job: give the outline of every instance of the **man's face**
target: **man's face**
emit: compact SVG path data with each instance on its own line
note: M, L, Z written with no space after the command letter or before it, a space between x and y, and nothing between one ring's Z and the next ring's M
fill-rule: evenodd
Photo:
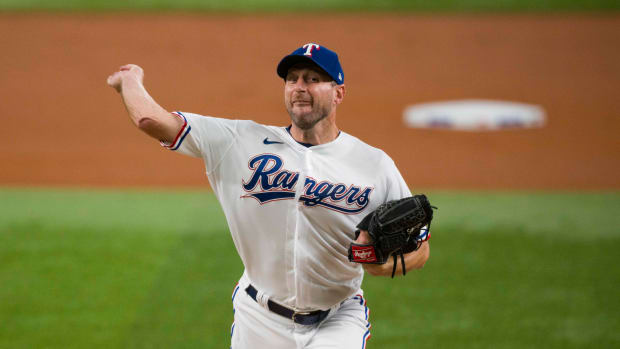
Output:
M305 64L297 64L290 68L286 77L284 92L285 106L290 116L293 123L298 127L304 130L310 129L321 120L329 115L335 106L336 90L337 86L329 76L311 65Z

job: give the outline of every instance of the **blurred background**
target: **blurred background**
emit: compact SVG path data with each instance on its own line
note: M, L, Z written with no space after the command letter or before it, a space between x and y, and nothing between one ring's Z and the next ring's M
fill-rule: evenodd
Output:
M132 126L117 93L104 80L126 62L143 66L147 90L164 108L285 126L290 122L283 107L282 82L274 72L280 58L309 41L337 50L344 69L348 95L338 110L338 127L389 153L414 192L425 192L439 209L434 225L431 258L425 268L397 280L367 277L364 282L373 328L368 347L565 348L620 347L620 269L616 264L620 241L620 44L620 4L615 1L558 0L554 1L319 1L308 3L289 1L99 1L0 0L0 135L4 141L0 148L0 348L183 348L228 346L233 307L228 298L243 270L217 201L210 191L201 161L168 152ZM407 105L464 99L511 101L541 106L547 114L543 127L469 131L407 128L402 117Z

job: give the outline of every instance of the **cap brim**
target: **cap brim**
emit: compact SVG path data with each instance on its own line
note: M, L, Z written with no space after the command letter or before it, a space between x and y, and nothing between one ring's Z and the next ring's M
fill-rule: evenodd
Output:
M288 55L281 60L277 67L277 73L282 79L286 79L287 74L289 69L296 64L301 63L309 63L315 66L321 70L321 71L335 80L336 79L327 73L326 69L310 58L306 56L302 55Z

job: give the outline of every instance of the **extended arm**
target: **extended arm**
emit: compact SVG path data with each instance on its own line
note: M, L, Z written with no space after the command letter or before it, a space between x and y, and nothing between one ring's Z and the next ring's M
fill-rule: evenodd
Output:
M421 244L419 249L404 255L406 268L407 272L414 269L421 269L429 258L430 254L430 248L428 242L426 241ZM394 262L393 258L389 258L385 264L362 264L365 271L374 276L391 276L393 268ZM357 240L354 242L361 244L368 244L372 242L372 239L366 230L361 230ZM395 275L402 275L402 267L399 259L398 261Z
M134 124L141 130L153 138L169 143L173 141L183 125L183 121L166 110L156 103L143 86L143 78L144 74L142 68L136 65L128 64L120 68L120 70L109 76L107 80L108 85L116 89L120 94L130 117Z

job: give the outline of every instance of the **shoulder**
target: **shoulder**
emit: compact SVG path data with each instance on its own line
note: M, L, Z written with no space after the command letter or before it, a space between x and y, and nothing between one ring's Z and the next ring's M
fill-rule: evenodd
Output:
M277 128L274 126L269 126L258 123L252 120L222 117L218 117L187 112L176 111L172 113L180 116L190 124L203 125L209 126L209 124L222 126L234 129L240 131L250 132L258 129Z
M262 124L252 120L243 119L239 119L235 121L237 121L239 130L247 131L264 130L271 129L275 129L279 128L279 127Z
M380 164L389 163L394 163L392 159L386 152L379 148L371 145L354 136L344 132L340 133L343 138L343 142L349 145L356 154L361 157L366 161L370 161L372 163L382 163Z

